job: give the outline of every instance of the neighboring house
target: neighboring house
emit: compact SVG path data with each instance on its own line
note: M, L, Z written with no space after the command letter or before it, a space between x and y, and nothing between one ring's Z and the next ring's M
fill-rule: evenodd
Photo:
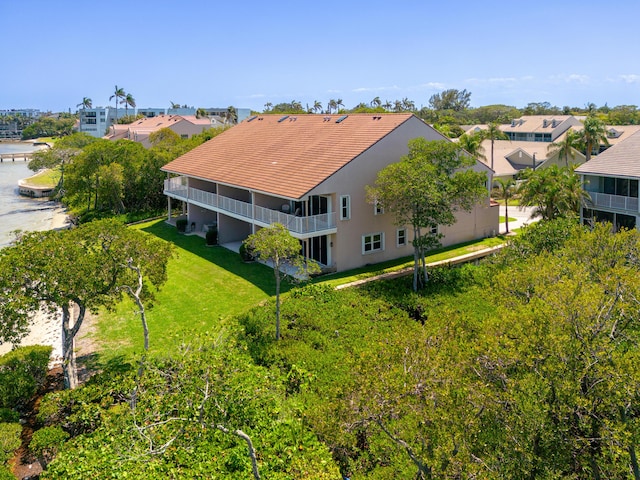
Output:
M220 243L237 245L257 229L277 222L286 226L292 235L301 241L303 253L323 265L325 269L341 271L410 255L413 251L411 228L395 225L393 215L382 211L366 201L365 186L374 184L378 172L408 153L408 141L421 136L429 140L449 141L413 114L308 115L260 115L251 117L161 168L169 174L164 189L170 208L172 198L184 202L189 226L200 232L216 225ZM491 205L487 188L487 197L469 213L459 213L457 224L442 229L445 245L496 235L499 226L498 208ZM492 171L485 165L477 161L474 170L487 172L489 182ZM169 221L175 221L169 207Z
M503 125L499 128L508 136L511 141L540 142L550 143L555 141L572 126L578 126L582 124L579 119L570 115L534 115L532 116L523 116L518 119L514 119L510 124Z
M110 140L126 139L141 143L148 149L151 145L149 139L149 135L162 129L167 128L177 134L182 138L190 138L194 135L216 126L222 126L222 124L213 121L208 117L201 118L191 115L160 115L152 117L139 119L130 124L120 124L112 125L106 138Z
M640 214L638 198L638 189L640 177L640 132L637 131L624 140L617 143L599 155L578 167L575 171L581 175L583 186L590 196L591 200L581 213L581 218L584 223L590 223L594 221L602 221L611 222L617 230L623 227L631 229L638 227Z

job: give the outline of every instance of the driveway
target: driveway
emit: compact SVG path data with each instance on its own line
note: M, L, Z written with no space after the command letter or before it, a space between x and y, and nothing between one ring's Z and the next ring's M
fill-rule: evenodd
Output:
M535 207L523 207L509 206L508 211L509 217L516 220L509 220L509 231L513 231L514 229L522 227L524 225L532 223L539 220L539 217L535 219L531 219L531 215L535 209ZM499 228L501 234L506 233L506 224L501 222ZM505 206L501 205L500 208L500 216L505 216Z

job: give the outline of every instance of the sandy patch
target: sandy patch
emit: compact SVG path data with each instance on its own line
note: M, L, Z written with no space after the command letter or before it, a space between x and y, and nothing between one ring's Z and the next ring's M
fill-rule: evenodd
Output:
M61 313L49 314L43 311L39 311L30 319L30 332L15 346L45 345L53 347L50 364L51 369L53 366L62 364L62 338ZM0 347L0 356L10 351L14 345L10 343L3 343Z

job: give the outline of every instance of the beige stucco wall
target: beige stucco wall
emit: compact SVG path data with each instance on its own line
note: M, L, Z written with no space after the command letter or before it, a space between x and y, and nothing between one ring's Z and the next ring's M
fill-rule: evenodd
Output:
M341 195L350 195L351 215L350 220L337 220L338 233L330 238L332 244L330 256L332 263L340 271L411 255L413 251L411 244L412 232L409 225L407 229L407 245L399 247L396 244L396 233L399 226L395 224L395 217L389 213L374 215L374 206L367 202L365 196L365 186L374 184L378 172L390 163L399 161L401 156L408 152L407 144L410 139L421 137L431 140L438 140L444 138L438 132L417 118L412 118L317 187L310 194L326 195L332 194L333 210L339 212ZM443 239L446 244L456 243L491 235L493 231L497 231L499 223L497 208L488 208L488 197L485 205L477 207L472 213L462 215L460 222L446 230L447 238ZM362 254L362 235L379 232L384 234L384 250ZM486 165L477 163L473 170L490 171Z

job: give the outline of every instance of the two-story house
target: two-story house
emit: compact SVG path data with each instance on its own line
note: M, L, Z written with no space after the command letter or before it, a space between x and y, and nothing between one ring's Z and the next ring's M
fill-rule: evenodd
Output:
M172 198L184 202L190 227L199 231L216 225L220 244L239 242L258 229L277 222L286 226L291 234L300 240L304 254L330 269L340 271L402 257L412 254L412 229L396 224L394 216L367 202L364 186L374 184L379 171L408 153L408 141L419 136L429 140L450 141L413 114L308 115L259 115L253 116L164 166L162 170L168 173L164 191L168 198L170 222ZM498 207L491 205L487 186L487 197L469 213L459 213L456 225L442 228L445 245L494 235L498 230ZM477 161L473 168L487 173L489 183L492 171L485 165Z
M603 152L577 168L576 172L581 175L583 186L590 196L591 200L587 207L583 209L581 218L584 223L589 223L595 221L604 221L612 223L617 231L622 227L632 229L639 225L640 211L638 202L640 173L640 130Z

